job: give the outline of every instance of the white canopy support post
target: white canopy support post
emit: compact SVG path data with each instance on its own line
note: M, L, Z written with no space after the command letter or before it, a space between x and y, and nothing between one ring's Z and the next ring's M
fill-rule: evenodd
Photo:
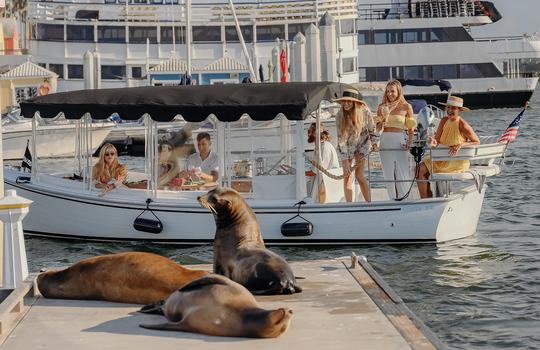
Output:
M295 133L296 137L296 199L299 201L303 200L307 195L305 172L304 144L304 121L295 121L296 131Z
M2 268L2 289L14 289L24 281L28 276L28 267L22 225L22 221L29 211L29 206L33 201L17 196L15 190L8 190L5 197L0 200L0 219L3 223L3 245Z
M158 178L159 171L158 169L159 165L158 142L158 123L153 120L149 117L151 128L151 145L150 160L152 165L151 170L152 168L150 180L151 198L157 198Z
M219 182L220 186L223 182L224 178L225 171L224 173L225 167L225 136L224 123L217 122L215 123L217 131L216 133L217 135L216 139L218 153L219 163Z
M84 113L84 126L83 130L84 134L84 145L83 149L85 160L86 187L89 192L92 188L92 181L93 183L92 174L92 147L91 143L92 133L92 118L90 113Z
M321 142L320 138L321 132L320 118L321 114L321 106L320 103L316 112L316 120L315 141L314 158L318 163L318 164L322 165L321 152ZM313 183L313 188L312 193L316 193L317 202L320 202L320 191L319 186L320 180L319 180L322 175L317 167L313 167L315 173L315 177Z
M32 155L31 170L31 177L33 182L36 183L38 182L38 162L37 147L38 139L37 132L38 122L40 118L40 113L36 111L32 120L32 144L31 151Z

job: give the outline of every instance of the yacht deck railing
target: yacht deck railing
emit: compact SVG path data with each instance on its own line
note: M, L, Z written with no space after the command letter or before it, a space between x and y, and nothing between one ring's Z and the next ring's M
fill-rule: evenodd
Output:
M482 4L478 1L470 0L427 0L425 1L414 1L398 2L383 4L359 4L358 9L359 19L366 20L380 20L391 19L414 18L433 18L456 17L465 17L484 16L486 15Z

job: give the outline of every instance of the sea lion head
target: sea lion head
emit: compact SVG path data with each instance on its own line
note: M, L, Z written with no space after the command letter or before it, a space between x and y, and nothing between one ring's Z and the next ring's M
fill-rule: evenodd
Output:
M238 192L233 189L222 187L218 187L210 191L205 195L199 196L197 199L202 207L210 210L214 216L217 226L219 227L223 225L227 226L236 224L242 220L249 219L255 219L255 215L242 196Z
M275 310L269 311L260 309L249 313L244 317L244 323L253 337L270 338L274 338L278 337L287 331L291 321L293 313L291 309L287 308L280 308Z

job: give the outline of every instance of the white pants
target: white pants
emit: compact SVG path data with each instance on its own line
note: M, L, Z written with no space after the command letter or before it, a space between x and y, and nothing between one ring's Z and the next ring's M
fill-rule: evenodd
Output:
M402 132L383 132L380 141L380 155L384 179L387 181L413 181L411 172L409 152L405 150L400 150L405 142L405 134ZM392 199L397 199L403 197L407 192L411 186L411 182L387 182L386 186L389 198ZM397 149L393 151L382 151L385 149Z

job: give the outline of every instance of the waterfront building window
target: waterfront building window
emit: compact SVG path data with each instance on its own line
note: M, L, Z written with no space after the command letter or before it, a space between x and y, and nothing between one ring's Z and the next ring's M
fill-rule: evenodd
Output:
M364 82L367 81L367 72L366 68L359 68L358 71L359 76L359 80L360 82Z
M166 27L161 27L160 32L161 36L160 37L160 42L163 44L173 44L173 27L169 27L165 26ZM174 26L174 40L176 44L181 44L185 43L185 27L178 26Z
M228 42L239 42L239 38L237 34L237 31L235 26L226 26L225 29L225 41ZM240 26L240 29L245 42L252 42L253 40L253 26L249 25L242 25L244 26Z
M374 34L374 44L391 44L400 43L402 42L401 35L401 31L399 30L387 30L383 31L375 31Z
M136 44L146 44L148 38L152 45L157 43L157 27L129 27L129 42Z
M342 59L342 71L343 73L347 73L354 72L356 64L355 63L355 57L348 57Z
M353 19L345 19L340 21L341 23L341 34L354 34L356 31L355 24L355 20ZM335 27L338 28L340 27Z
M67 41L88 42L94 42L94 30L93 26L71 25L67 25L66 30Z
M221 42L221 26L193 26L192 29L193 42Z
M432 69L433 79L454 79L458 78L458 74L457 65L434 65Z
M15 96L17 104L21 103L20 102L33 97L38 96L38 90L37 86L28 86L24 87L16 87L14 88L15 92Z
M280 39L285 39L285 25L263 25L261 26L257 26L257 41L263 42L266 41L274 41L279 38Z
M126 68L125 66L103 65L101 67L101 79L116 80L121 80L125 78L126 76Z
M49 64L49 70L57 74L59 79L64 79L64 68L63 64Z
M311 24L312 23L292 23L288 24L288 39L289 41L293 41L295 36L296 36L300 31L304 36L306 31Z
M38 63L36 64L43 68L46 68L46 63Z
M142 78L142 67L133 67L131 68L132 78Z
M48 24L38 23L36 30L36 39L46 41L64 41L64 26L61 24Z
M366 45L371 43L372 41L369 40L370 35L370 31L359 31L358 34L358 45Z
M125 43L125 27L121 26L98 26L98 42L109 43Z
M83 66L84 65L74 65L68 64L68 74L67 78L70 79L84 79Z

